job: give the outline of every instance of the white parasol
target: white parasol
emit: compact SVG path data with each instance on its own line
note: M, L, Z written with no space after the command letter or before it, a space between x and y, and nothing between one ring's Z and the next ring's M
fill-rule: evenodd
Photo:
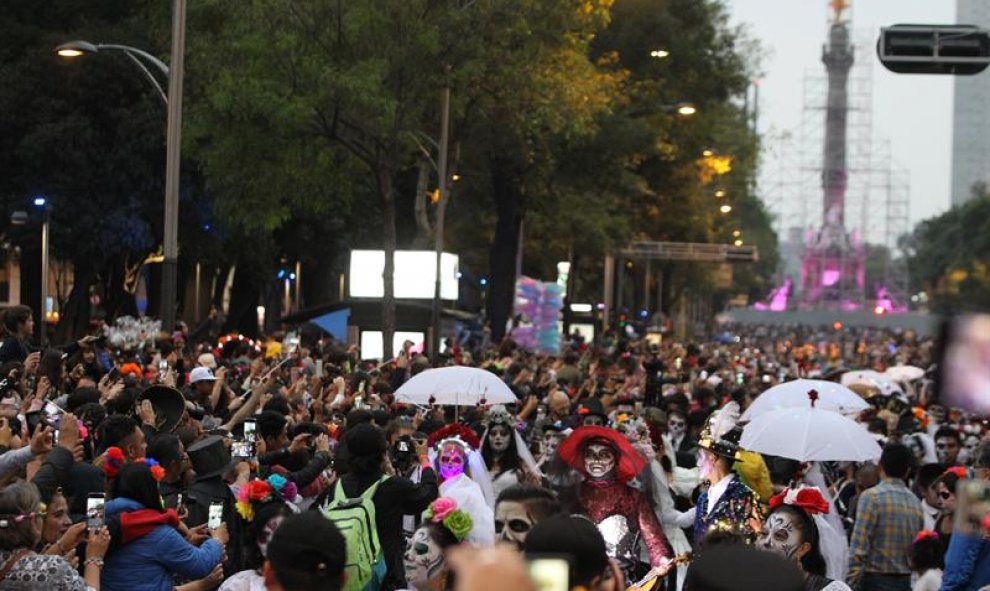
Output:
M841 377L841 385L846 386L857 384L862 384L870 386L878 387L883 383L890 382L891 378L885 374L872 370L855 370L844 373Z
M424 405L434 404L443 405L474 406L482 403L489 404L513 404L519 401L508 386L496 375L488 371L471 367L453 366L426 370L414 376L400 387L395 393L397 402Z
M902 382L910 382L919 379L925 375L925 370L916 366L904 365L898 365L887 369L883 374L893 381Z
M741 447L747 450L805 462L814 461L852 461L861 462L878 460L882 450L872 435L863 425L832 411L816 408L809 404L803 408L786 408L769 411L753 419L744 429L740 442Z
M855 414L870 407L869 404L855 392L846 387L834 382L821 380L799 379L782 383L767 390L758 396L742 416L743 420L750 420L767 412L783 408L800 408L807 407L809 402L808 394L812 391L818 392L817 408L839 412L845 414Z

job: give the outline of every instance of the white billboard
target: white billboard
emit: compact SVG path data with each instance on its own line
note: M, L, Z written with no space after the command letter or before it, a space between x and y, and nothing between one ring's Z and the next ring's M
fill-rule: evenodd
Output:
M394 296L400 299L432 299L434 295L435 281L436 256L434 251L395 251ZM352 250L350 261L349 296L355 298L381 298L384 294L383 276L385 255L383 250ZM441 298L445 300L458 300L458 256L444 252L441 257Z

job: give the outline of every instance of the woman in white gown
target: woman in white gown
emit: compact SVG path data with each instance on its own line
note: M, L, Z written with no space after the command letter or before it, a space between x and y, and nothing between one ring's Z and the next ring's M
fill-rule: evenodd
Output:
M490 546L494 544L495 537L494 524L494 508L495 497L488 472L481 456L476 450L479 443L477 437L471 429L463 425L454 423L432 433L429 440L431 449L435 454L435 463L440 479L439 496L452 498L457 502L457 506L471 516L474 525L466 541L479 546Z

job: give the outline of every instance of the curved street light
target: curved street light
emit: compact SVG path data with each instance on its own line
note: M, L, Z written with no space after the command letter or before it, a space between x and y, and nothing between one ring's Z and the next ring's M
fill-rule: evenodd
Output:
M675 109L676 113L682 116L690 116L695 115L698 111L697 107L692 103L686 102L675 105Z
M115 44L96 44L81 40L76 40L61 44L55 48L56 54L64 58L72 59L87 54L96 54L103 50L110 51L118 51L124 54L141 70L156 89L163 102L167 105L168 101L166 93L159 82L149 70L141 58L154 66L168 79L170 72L168 66L158 58L143 50L130 46Z
M130 46L114 44L99 44L78 40L62 44L56 48L56 53L62 57L75 58L87 53L97 53L103 50L121 51L137 65L154 86L167 107L165 193L163 235L163 255L161 279L161 322L166 331L170 332L175 323L175 304L177 296L178 223L181 146L182 107L185 43L186 0L174 0L173 11L171 54L171 67L146 51ZM168 95L143 62L148 62L164 74L168 82Z

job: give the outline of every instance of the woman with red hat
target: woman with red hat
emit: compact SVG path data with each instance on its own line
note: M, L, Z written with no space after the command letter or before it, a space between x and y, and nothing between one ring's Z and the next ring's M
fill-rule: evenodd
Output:
M626 439L615 430L599 426L583 426L576 429L559 447L558 455L584 477L578 495L579 510L595 523L605 539L609 556L616 561L628 580L638 580L643 574L639 561L639 543L643 542L648 552L653 574L665 575L672 563L673 552L647 496L629 484L645 467L645 461Z

